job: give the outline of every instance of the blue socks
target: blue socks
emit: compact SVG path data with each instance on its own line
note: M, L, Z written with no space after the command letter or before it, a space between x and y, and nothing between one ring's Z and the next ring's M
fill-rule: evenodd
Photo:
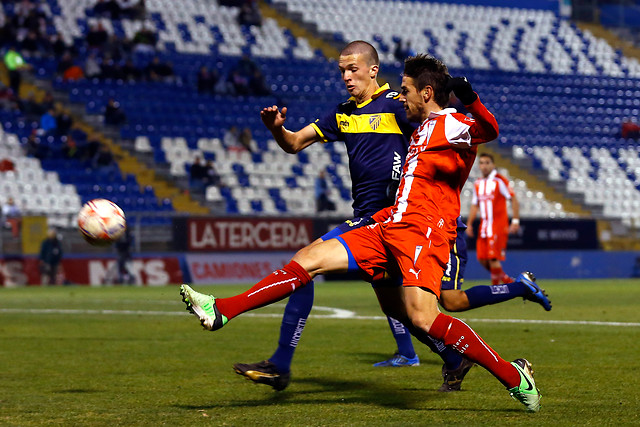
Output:
M411 334L408 330L402 323L391 317L387 316L388 322L392 333L397 345L398 353L408 358L414 358L416 355L412 342Z
M520 282L514 282L506 284L477 286L470 288L465 291L467 295L469 303L471 309L501 302L509 300L517 297L521 297L525 295L527 286Z
M412 358L416 355L412 342L410 333L406 327L400 322L388 316L387 316L390 327L397 344L399 353L405 357ZM444 345L444 343L436 339L430 338L430 341L425 343L433 352L439 355L449 370L454 370L458 368L462 362L462 355L458 352Z
M281 326L278 347L275 352L269 360L276 365L277 370L281 373L287 373L289 372L295 350L297 346L308 317L313 305L314 295L314 283L310 282L305 286L298 288L290 297L285 309Z

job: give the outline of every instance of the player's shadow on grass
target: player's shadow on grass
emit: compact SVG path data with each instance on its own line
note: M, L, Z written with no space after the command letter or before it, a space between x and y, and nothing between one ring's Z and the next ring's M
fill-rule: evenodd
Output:
M367 360L372 365L375 363L390 359L391 357L390 353L361 352L357 355L364 360ZM427 359L420 359L420 364L425 365L442 366L442 360L437 358L434 354L434 357L430 357Z
M293 390L289 389L279 392L275 392L267 398L244 399L240 400L232 399L200 406L194 405L174 405L175 407L185 409L212 409L230 407L250 407L269 406L276 404L285 406L290 405L303 405L311 403L332 404L346 404L350 403L369 404L375 404L387 408L411 410L423 409L425 401L445 399L445 394L420 388L401 388L373 381L364 382L355 380L343 379L332 379L325 377L308 377L295 379L299 387ZM261 388L268 389L268 387L260 385Z

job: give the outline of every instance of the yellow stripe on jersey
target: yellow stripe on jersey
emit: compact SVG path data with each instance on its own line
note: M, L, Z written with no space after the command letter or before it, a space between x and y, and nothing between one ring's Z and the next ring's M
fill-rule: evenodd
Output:
M383 113L352 115L348 115L340 113L335 114L339 131L343 133L362 134L367 133L390 134L402 134L395 118L395 114L391 113Z
M325 136L318 126L314 123L311 123L310 125L316 132L321 139L323 143L329 142ZM316 121L318 121L317 119Z

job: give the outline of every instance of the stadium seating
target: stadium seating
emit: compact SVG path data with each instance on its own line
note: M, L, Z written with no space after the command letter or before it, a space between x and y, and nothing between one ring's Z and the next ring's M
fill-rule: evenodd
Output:
M185 176L195 155L213 160L224 186L207 188L205 195L208 201L225 204L228 214L267 215L280 214L313 215L313 184L319 170L326 169L330 178L331 198L337 205L337 216L350 214L350 185L346 153L342 144L317 145L296 156L282 153L260 122L258 112L264 105L288 105L290 112L288 126L295 130L310 122L347 96L333 62L317 55L303 38L296 38L271 19L265 19L261 27L243 27L235 21L239 10L203 0L186 0L179 3L166 0L148 0L149 21L101 21L110 33L131 37L142 25L151 26L159 35L158 56L174 64L177 83L133 83L92 80L70 83L57 80L54 87L69 92L71 101L85 104L88 114L99 114L110 96L120 101L130 120L121 129L121 137L135 141L135 151L152 155L158 164L167 164L175 178ZM584 186L618 183L631 201L638 197L637 153L626 147L632 142L620 138L621 120L640 114L640 64L551 11L457 5L411 1L384 1L338 0L276 0L337 40L370 39L382 54L383 70L400 73L393 54L394 43L410 41L413 48L440 56L450 65L452 74L467 75L485 103L496 115L501 127L500 145L513 151L514 156L534 158L534 166L548 171L550 180L565 186L568 192L586 193L584 202L608 218L621 218L631 225L640 221L632 208L598 207L605 203ZM236 97L228 95L199 95L195 89L195 74L202 64L226 74L244 53L258 64L275 96L259 97ZM75 0L52 5L55 25L68 41L75 41L82 55L87 53L77 41L92 23L92 0ZM523 216L565 216L561 206L547 202L541 193L531 192L523 182L516 180L515 187L521 201ZM230 126L250 127L259 149L257 153L227 152L220 141ZM36 61L39 76L51 76L56 65L44 60ZM148 63L152 54L135 54L136 64ZM463 214L467 212L470 192L467 186L463 192ZM591 165L586 182L584 166Z

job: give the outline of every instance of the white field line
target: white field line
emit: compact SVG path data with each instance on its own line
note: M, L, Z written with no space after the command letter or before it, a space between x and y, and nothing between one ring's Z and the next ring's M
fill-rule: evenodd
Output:
M35 314L59 314L82 315L135 315L158 316L183 316L190 315L185 311L164 311L142 310L122 310L100 309L42 309L0 308L0 313ZM635 327L640 327L640 322L617 322L570 320L513 319L462 318L460 318L466 322L497 323L526 324L567 325L596 326ZM322 319L363 320L386 320L386 316L361 316L352 311L343 309L319 306L314 306L314 310L319 311L329 312L329 314L311 314L310 318ZM283 314L271 313L245 313L242 317L271 318L281 318ZM283 307L282 303L276 306Z

